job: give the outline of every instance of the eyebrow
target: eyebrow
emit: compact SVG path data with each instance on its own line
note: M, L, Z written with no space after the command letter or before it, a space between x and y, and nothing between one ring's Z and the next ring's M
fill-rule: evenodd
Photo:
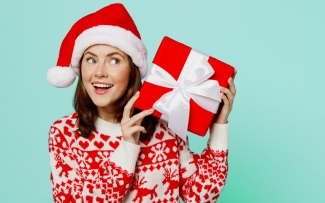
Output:
M118 52L113 52L108 54L105 56L108 57L118 54L116 55L119 55L123 58L125 59L125 57ZM97 55L89 51L88 51L83 55L85 56L87 54L93 55L93 56L97 57Z

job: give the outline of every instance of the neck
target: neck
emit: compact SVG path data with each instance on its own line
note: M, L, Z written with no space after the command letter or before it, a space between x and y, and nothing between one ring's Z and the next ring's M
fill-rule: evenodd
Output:
M98 115L98 117L108 122L114 123L118 123L115 118L116 115L117 114L109 110L104 108L105 107L97 107Z

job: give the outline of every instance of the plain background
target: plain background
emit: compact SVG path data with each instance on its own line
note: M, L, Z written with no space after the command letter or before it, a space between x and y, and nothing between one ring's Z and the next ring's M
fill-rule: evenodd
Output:
M226 185L218 201L220 203L233 202L246 203L298 203L309 202L316 203L325 202L325 131L324 107L325 41L325 0L279 0L177 1L130 1L123 1L136 23L149 52L148 61L150 63L163 36L168 36L237 67L238 73L236 78L237 94L233 111L230 117L229 160L229 172ZM75 86L63 89L54 88L45 79L46 72L50 67L55 66L61 42L73 23L86 14L93 12L112 2L107 0L87 1L68 0L44 1L8 1L0 0L0 93L1 97L0 114L0 203L32 202L36 203L53 202L49 177L50 172L47 141L49 126L57 119L72 112L72 99ZM191 150L199 153L205 146L207 136L203 138L190 135Z

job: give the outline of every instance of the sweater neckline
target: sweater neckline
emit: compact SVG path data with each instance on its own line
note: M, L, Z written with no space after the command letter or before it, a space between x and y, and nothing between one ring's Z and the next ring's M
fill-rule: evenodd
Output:
M96 130L98 133L114 135L121 135L122 133L121 128L121 124L119 123L112 123L104 120L98 117L97 118L95 122Z

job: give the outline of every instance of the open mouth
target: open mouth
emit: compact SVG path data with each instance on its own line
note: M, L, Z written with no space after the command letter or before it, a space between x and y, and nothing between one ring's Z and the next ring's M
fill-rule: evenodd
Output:
M95 89L100 90L106 90L114 86L115 85L102 84L94 83L92 84Z

